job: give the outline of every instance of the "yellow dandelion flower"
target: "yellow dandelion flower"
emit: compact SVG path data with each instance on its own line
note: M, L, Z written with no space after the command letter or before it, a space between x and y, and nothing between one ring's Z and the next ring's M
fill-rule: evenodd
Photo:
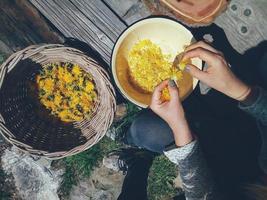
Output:
M65 73L64 68L60 67L59 67L57 71L58 79L62 80L64 76Z
M179 63L178 67L179 65L179 68L183 71L185 69L186 65L190 63L190 61L188 60L183 60Z
M162 92L161 99L162 101L166 101L170 100L170 96L168 88L164 88Z
M44 87L45 83L45 81L43 80L39 80L39 82L37 82L40 89Z
M88 82L85 88L86 93L87 92L90 92L94 90L94 84L92 82Z
M62 96L58 94L56 96L55 94L54 103L56 106L60 106L60 105L62 101Z
M83 71L78 65L74 65L70 63L53 63L44 66L41 74L36 76L36 81L38 85L40 102L48 109L51 111L51 114L55 115L63 121L67 122L80 121L87 115L91 112L97 97L93 80L90 78L91 76Z
M178 81L182 80L182 72L177 69L173 69L172 65L172 61L170 59L171 55L164 55L160 47L149 40L145 39L140 41L133 46L130 51L128 57L128 61L130 74L131 78L135 84L143 90L148 92L152 92L157 85L164 80L172 78Z
M72 74L68 73L66 73L64 74L62 79L67 83L70 83L74 81L74 76L73 78Z
M77 96L73 96L73 97L69 103L70 107L71 107L75 108L78 103L80 102L80 98Z
M77 76L81 73L80 67L78 65L74 65L73 69L72 70L73 74Z
M45 79L44 82L43 89L47 91L52 91L54 87L54 83L53 79L49 78Z
M68 110L64 110L60 112L59 111L58 116L62 119L68 119L69 117L69 111Z

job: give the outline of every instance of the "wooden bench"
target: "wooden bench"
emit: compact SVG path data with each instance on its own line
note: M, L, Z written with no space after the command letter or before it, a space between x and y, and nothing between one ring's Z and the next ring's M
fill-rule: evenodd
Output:
M137 0L86 0L82 1L78 0L29 0L42 14L46 18L47 18L64 37L72 37L87 43L97 51L102 57L105 62L109 64L114 44L119 36L127 26L143 17L147 17L150 13L142 2Z

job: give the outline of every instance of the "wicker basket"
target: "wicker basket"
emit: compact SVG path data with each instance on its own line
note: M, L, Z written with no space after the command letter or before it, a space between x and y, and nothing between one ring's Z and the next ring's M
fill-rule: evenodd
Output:
M60 158L76 154L91 147L99 141L105 134L113 120L114 114L116 107L115 92L107 74L99 65L96 61L76 49L55 44L49 45L37 45L31 46L12 55L1 65L0 70L0 129L3 136L11 143L21 149L35 155L42 156L53 159ZM69 123L62 122L57 118L52 116L39 102L35 79L36 75L40 70L43 65L52 62L66 62L75 63L79 65L86 71L92 74L98 95L99 96L90 119L85 119L81 122Z

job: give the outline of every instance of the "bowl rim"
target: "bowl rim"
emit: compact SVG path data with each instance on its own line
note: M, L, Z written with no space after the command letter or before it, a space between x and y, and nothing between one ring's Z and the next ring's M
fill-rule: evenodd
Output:
M131 24L120 33L113 46L112 51L110 62L111 70L113 78L114 82L115 80L116 89L117 87L119 91L122 96L129 101L139 107L143 108L147 108L150 106L137 101L128 95L127 96L125 91L120 84L116 73L115 66L115 57L114 59L115 54L116 53L114 53L116 49L118 50L117 46L121 39L122 40L126 38L121 37L134 26L138 23L148 20L159 19L165 20L167 21L176 23L186 28L192 35L194 39L194 36L187 26L184 24L183 24L177 20L168 16L160 15L152 15L154 16L149 16L138 20ZM200 80L197 80L195 85L193 85L193 90L194 90L199 81ZM192 93L185 95L185 99L186 98Z

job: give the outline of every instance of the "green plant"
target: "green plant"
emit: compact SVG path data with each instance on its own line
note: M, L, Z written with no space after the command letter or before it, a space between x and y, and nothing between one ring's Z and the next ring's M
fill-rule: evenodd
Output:
M175 196L175 189L173 183L173 181L177 175L177 170L175 165L169 161L166 157L162 155L163 156L156 157L150 170L149 178L148 179L148 193L149 199L154 200L161 200L165 198L170 198L174 196Z
M71 189L73 185L76 185L80 177L89 177L94 168L94 167L98 166L99 163L105 155L106 155L111 151L115 149L120 147L120 144L111 140L110 138L104 137L100 142L88 150L87 150L76 155L71 156L63 159L63 164L65 167L65 172L63 176L63 179L60 191L63 195L64 196L68 196Z
M129 102L128 102L124 105L126 105L126 111L127 113L125 117L119 121L114 123L113 124L111 128L112 129L115 131L116 135L116 140L120 141L120 140L126 132L131 124L132 122L136 117L139 113L141 111L140 108L133 104Z
M100 152L100 148L99 144L95 145L95 146L88 150L73 156L68 157L63 159L64 164L66 168L66 170L63 176L62 189L62 191L64 195L68 195L70 190L73 185L77 184L78 178L81 176L89 177L91 173L93 168L97 165L98 161L101 157Z
M0 167L0 200L6 200L11 199L11 195L9 191L6 190L8 189L6 184L5 183L6 175L2 169Z

